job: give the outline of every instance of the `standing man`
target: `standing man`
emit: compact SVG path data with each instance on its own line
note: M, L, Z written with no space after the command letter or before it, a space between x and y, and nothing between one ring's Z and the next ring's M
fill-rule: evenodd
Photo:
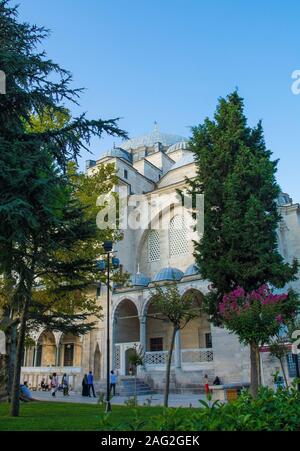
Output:
M113 396L115 396L116 384L117 380L117 376L115 375L113 370L111 371L110 380L110 393L113 389Z
M93 375L92 371L89 371L89 373L87 377L88 383L88 388L89 398L91 395L91 390L92 388L93 396L96 397L94 388L93 379Z

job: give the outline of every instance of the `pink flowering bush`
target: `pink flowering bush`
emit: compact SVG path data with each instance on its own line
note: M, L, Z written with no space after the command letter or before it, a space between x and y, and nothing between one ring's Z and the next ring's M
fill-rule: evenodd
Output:
M283 325L291 321L297 313L298 309L298 300L292 291L285 294L274 294L268 285L261 285L258 289L247 293L242 287L238 287L230 293L223 296L222 302L219 305L219 312L226 327L239 336L241 342L245 344L256 343L257 345L267 343L272 336L277 335Z

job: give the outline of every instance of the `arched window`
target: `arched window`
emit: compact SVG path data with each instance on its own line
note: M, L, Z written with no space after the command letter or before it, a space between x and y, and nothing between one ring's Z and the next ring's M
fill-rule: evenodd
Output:
M156 230L152 230L149 232L148 239L148 262L152 262L160 260L160 239L159 232Z
M170 257L183 254L187 254L189 252L188 237L188 229L185 222L183 215L176 215L171 219L169 227L169 253Z

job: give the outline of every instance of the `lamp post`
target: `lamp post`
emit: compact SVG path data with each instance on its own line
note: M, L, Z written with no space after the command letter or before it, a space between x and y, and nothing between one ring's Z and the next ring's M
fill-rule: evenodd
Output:
M106 369L107 367L106 384L107 384L106 389L106 407L105 411L108 412L112 411L110 400L110 268L111 270L110 254L112 253L113 243L110 239L103 242L103 248L107 258L106 259L107 261L101 259L98 263L98 268L102 271L107 271L107 348L106 352L107 362ZM115 257L112 257L112 267L115 269L119 267L120 265L119 259Z
M105 252L107 256L107 373L106 402L106 412L111 412L110 393L110 254L112 251L112 241L106 240L108 241L104 241L103 246Z
M300 373L299 366L298 353L294 353L292 354L295 365L296 374L297 382L297 389L300 393Z
M295 340L292 344L292 355L295 365L296 374L297 382L297 389L300 393L300 378L299 361L298 357L300 352L300 350L298 347L299 342L300 332L299 330L295 330L292 335L292 339L296 339Z

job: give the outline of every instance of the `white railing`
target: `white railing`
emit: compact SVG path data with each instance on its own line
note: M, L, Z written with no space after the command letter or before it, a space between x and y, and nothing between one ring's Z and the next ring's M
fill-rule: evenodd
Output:
M58 375L66 373L67 374L76 374L81 372L82 371L81 367L69 366L52 366L42 367L44 366L28 367L26 366L21 368L22 373L26 373L27 374L31 373L38 374L43 374L48 375L54 373L54 372L58 374Z
M145 365L165 365L167 362L168 355L168 351L158 351L154 352L146 352L145 355ZM174 358L174 353L173 355L172 362Z
M187 349L181 350L181 355L182 363L193 363L212 362L213 360L213 350L210 348L198 348L194 349Z
M56 373L59 378L60 383L62 376L65 372L69 377L70 390L81 386L81 382L82 376L79 374L83 371L81 367L48 366L50 367L21 367L21 381L27 381L31 389L36 390L40 389L40 384L44 378L45 383L49 385L50 381L49 377L52 373Z
M182 364L186 364L195 365L204 363L213 362L213 350L210 348L196 348L194 349L185 349L181 350L181 360ZM155 352L146 352L144 361L146 367L151 366L165 366L167 362L168 355L168 351L157 351ZM175 362L175 350L172 357L172 366Z

